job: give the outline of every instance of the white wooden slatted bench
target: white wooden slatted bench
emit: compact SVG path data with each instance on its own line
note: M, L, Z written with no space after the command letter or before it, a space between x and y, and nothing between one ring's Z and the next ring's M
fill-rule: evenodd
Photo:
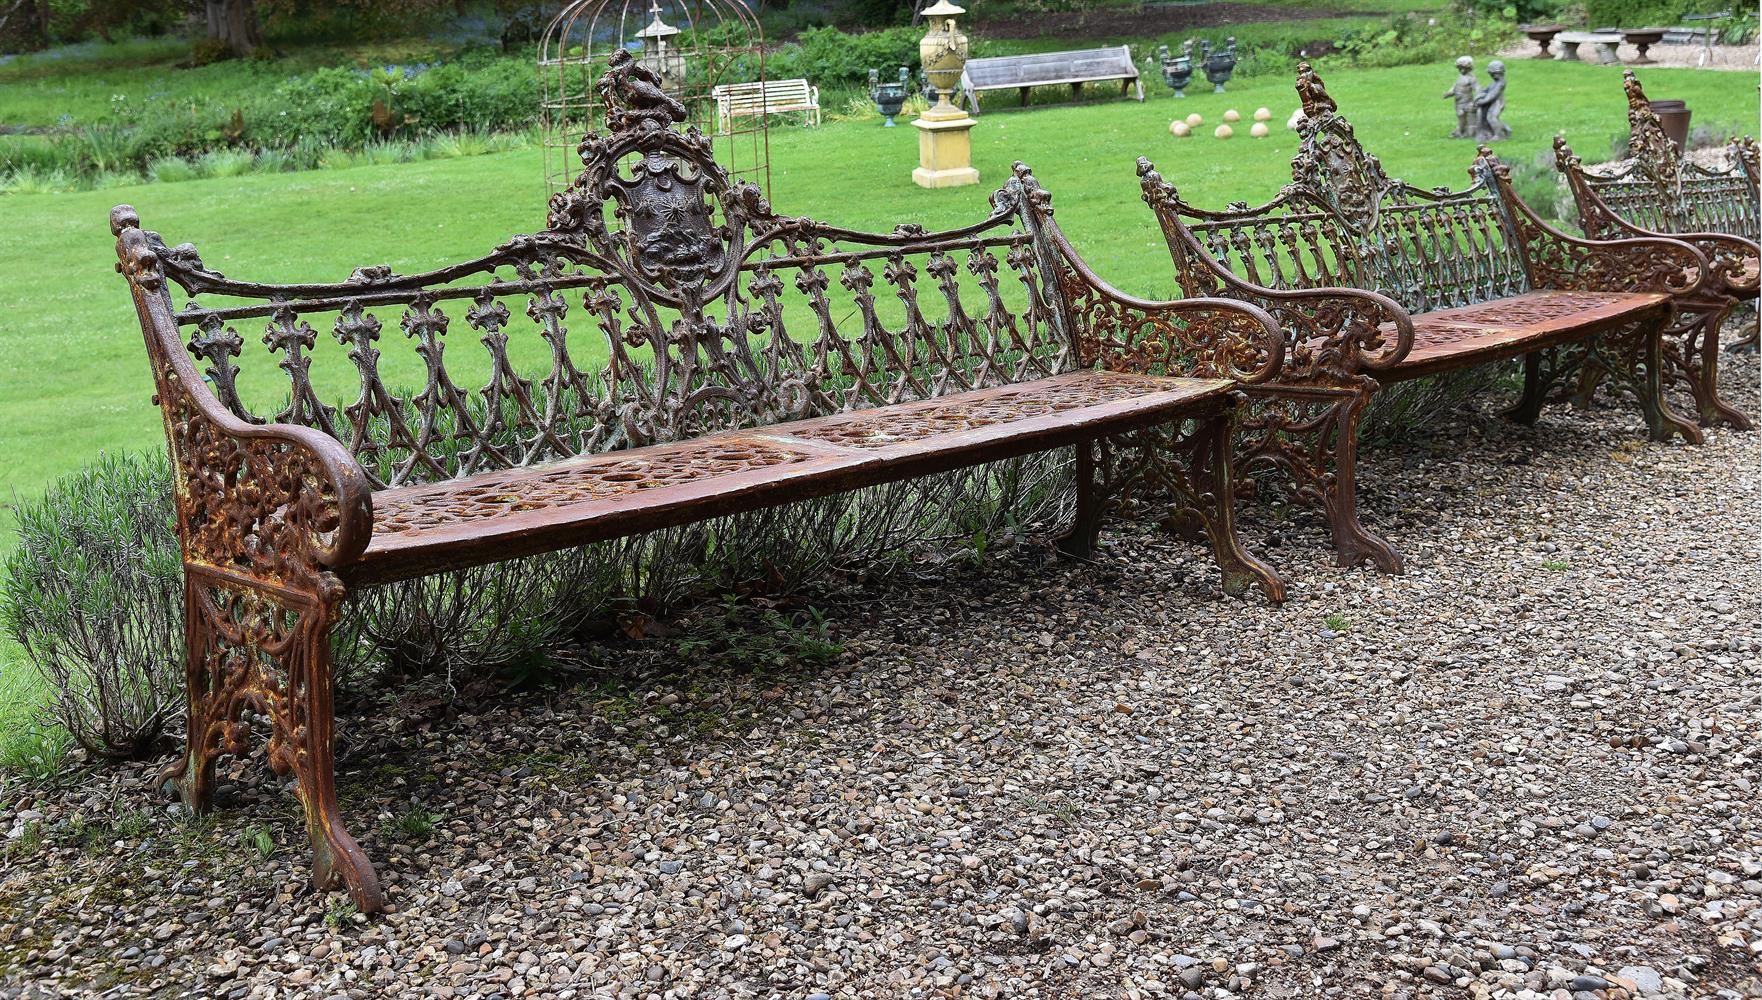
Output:
M805 122L816 126L820 125L819 91L803 78L720 85L712 88L711 94L716 103L718 130L726 132L734 118L783 113L803 112Z

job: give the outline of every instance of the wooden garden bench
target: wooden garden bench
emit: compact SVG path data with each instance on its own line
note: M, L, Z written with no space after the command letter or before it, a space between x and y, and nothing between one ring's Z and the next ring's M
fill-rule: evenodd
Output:
M313 844L315 885L343 883L364 912L387 905L375 870L338 815L332 760L331 635L344 599L364 588L1057 449L1074 452L1075 517L1060 546L1072 555L1089 551L1103 503L1123 489L1154 488L1182 523L1204 527L1231 593L1253 584L1278 601L1284 585L1236 542L1228 450L1242 383L1272 375L1284 346L1271 319L1254 304L1226 300L1144 301L1115 291L1084 266L1052 220L1049 198L1024 168L996 193L987 218L943 233L908 224L878 235L775 214L754 185L731 182L705 135L675 127L685 112L618 54L600 87L609 96L608 132L583 139L583 173L552 201L546 229L514 237L487 255L415 275L365 266L341 283L268 284L232 279L206 266L192 245L168 246L125 205L110 213L119 259L138 311L172 456L187 605L189 725L185 756L162 775L194 810L209 806L216 754L248 748L245 712L269 717L271 766L295 777ZM396 370L414 373L409 391L394 388ZM539 371L521 375L518 359L542 358Z
M1581 226L1591 238L1670 235L1697 246L1713 267L1698 299L1686 303L1664 342L1665 379L1686 388L1694 398L1703 425L1723 422L1744 430L1754 426L1750 418L1718 396L1718 371L1720 329L1739 301L1756 302L1762 269L1757 241L1762 237L1762 205L1759 201L1758 147L1754 137L1733 139L1726 148L1723 166L1704 166L1689 158L1669 139L1633 71L1623 73L1630 130L1628 157L1606 166L1586 167L1561 136L1554 140L1557 168L1564 173L1577 205Z
M979 113L981 92L1014 89L1020 92L1022 105L1027 105L1032 87L1069 85L1072 98L1079 97L1084 84L1119 81L1122 97L1134 91L1136 100L1143 102L1144 92L1138 68L1132 59L1129 46L1123 46L971 59L965 64L960 85L959 98L974 115Z
M1286 362L1274 378L1247 388L1253 403L1237 452L1238 462L1280 469L1295 497L1320 505L1328 518L1341 565L1370 561L1390 573L1402 568L1394 548L1360 524L1354 494L1357 422L1376 391L1389 384L1522 356L1525 372L1524 393L1508 415L1532 423L1552 388L1592 357L1634 390L1655 439L1677 434L1699 442L1698 430L1673 414L1660 393L1659 335L1673 314L1674 298L1696 294L1707 272L1706 258L1686 242L1655 237L1598 241L1570 237L1547 225L1512 192L1507 169L1483 145L1464 190L1421 189L1387 177L1377 158L1366 152L1313 69L1301 63L1296 83L1303 110L1291 183L1267 204L1210 210L1193 207L1142 158L1138 163L1144 197L1160 221L1185 294L1230 296L1261 304L1284 326Z
M718 131L727 132L734 118L786 113L804 112L804 120L817 127L822 122L818 88L809 84L804 78L721 85L712 88L711 95L716 104Z

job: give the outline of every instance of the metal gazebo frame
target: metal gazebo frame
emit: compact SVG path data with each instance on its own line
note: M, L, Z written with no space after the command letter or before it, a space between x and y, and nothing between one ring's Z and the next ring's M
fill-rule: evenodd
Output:
M690 122L712 136L716 157L733 178L757 184L768 198L770 189L767 116L745 116L718 123L713 90L722 84L765 81L763 34L756 17L741 0L576 0L564 6L548 25L541 40L538 59L547 197L567 187L581 168L576 148L586 131L605 131L605 110L595 85L614 51L625 47L663 79L663 88L687 107Z

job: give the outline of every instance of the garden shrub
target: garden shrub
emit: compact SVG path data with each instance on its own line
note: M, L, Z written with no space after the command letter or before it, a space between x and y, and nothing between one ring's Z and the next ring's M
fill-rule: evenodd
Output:
M1451 60L1458 56L1495 53L1514 40L1516 25L1513 8L1505 7L1495 14L1484 17L1397 15L1382 23L1346 33L1337 45L1346 59L1356 66L1378 68Z
M1562 0L1455 0L1453 6L1457 11L1472 16L1495 18L1523 23L1541 23L1556 19L1562 12Z
M455 692L532 676L561 649L676 610L685 602L713 593L786 593L830 572L877 574L962 552L981 555L1029 525L1058 523L1068 516L1071 481L1069 455L1061 451L707 521L583 547L367 589L346 604L333 647L339 703L347 706L386 689L388 681L439 674ZM184 621L181 558L174 527L170 467L162 452L101 459L19 508L20 544L7 561L0 620L53 693L49 715L73 741L101 759L144 758L158 752L183 709ZM0 768L13 757L20 753L0 747Z
M1744 5L1731 3L1727 0L1584 0L1586 26L1593 28L1614 27L1641 27L1657 25L1671 26L1681 24L1684 14L1728 11L1741 12Z
M98 757L140 759L158 751L168 721L181 709L183 661L181 560L172 515L169 463L161 456L107 456L58 482L39 499L17 506L19 544L7 559L4 591L0 593L0 622L24 650L53 692L49 712L79 746Z
M817 85L866 84L868 72L873 67L889 77L900 66L916 69L918 62L918 44L924 33L923 28L898 27L849 34L830 26L803 30L796 40L766 54L766 77L777 79L802 77ZM971 57L984 56L986 48L982 40L971 42Z

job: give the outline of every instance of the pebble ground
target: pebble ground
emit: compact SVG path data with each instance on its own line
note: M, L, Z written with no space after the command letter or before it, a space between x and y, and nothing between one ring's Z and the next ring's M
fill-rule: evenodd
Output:
M1501 423L1487 399L1400 446L1370 452L1360 473L1366 518L1407 555L1406 576L1331 568L1313 518L1254 503L1243 512L1247 539L1293 580L1288 606L1224 597L1203 551L1153 529L1114 524L1092 563L1059 562L1037 541L881 585L827 585L811 595L841 651L819 666L705 667L665 641L602 650L621 678L472 703L415 705L371 719L345 718L344 813L387 879L398 912L372 920L303 886L308 855L296 808L256 761L231 767L220 812L194 821L152 795L145 765L103 770L73 788L12 790L0 810L0 996L986 998L1455 997L1563 1000L1762 996L1762 649L1758 447L1762 435L1714 429L1705 448L1648 443L1631 408L1550 409L1531 430ZM1759 412L1755 355L1727 362L1726 391L1749 414Z

